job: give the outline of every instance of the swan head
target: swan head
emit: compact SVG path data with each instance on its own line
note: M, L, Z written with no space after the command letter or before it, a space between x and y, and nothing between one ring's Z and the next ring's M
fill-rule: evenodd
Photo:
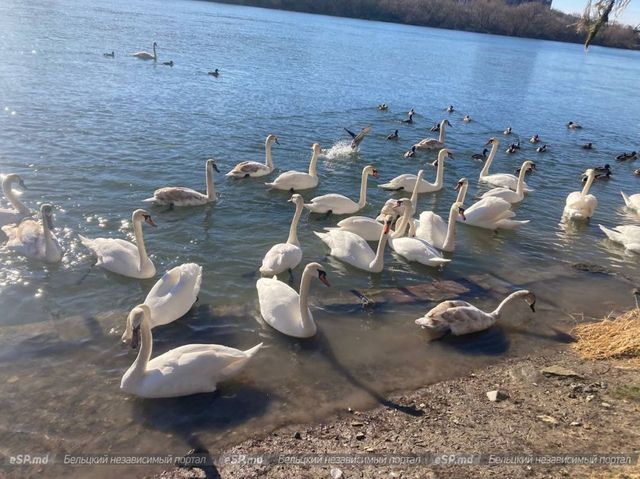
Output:
M451 213L455 212L464 220L462 221L466 221L465 210L462 203L460 202L454 202L452 205L451 209Z
M391 215L386 215L384 219L383 235L387 235L389 232L391 225L393 221L393 216ZM401 199L399 202L402 201Z
M279 142L277 136L272 134L270 134L267 136L266 143L270 145L274 143L279 144Z
M526 160L523 164L521 168L528 172L536 169L536 166L534 162L530 160Z
M444 119L443 121L442 119L441 125L445 125L451 127L452 127L452 126L448 119Z
M421 181L423 177L425 172L422 169L418 171L417 176L416 182L420 182Z
M156 43L154 40L153 45L154 48L158 46L157 41Z
M438 155L438 158L431 164L435 167L437 167L441 159L444 160L445 156L451 159L454 159L452 153L448 150L444 148L442 149L441 149Z
M370 175L374 177L375 178L379 178L379 173L377 169L372 165L367 165L363 170L363 174Z
M535 312L536 297L534 293L526 290L522 291L523 295L523 299L529 306L532 312Z
M53 223L53 208L51 204L45 203L41 205L40 210L43 221L47 223L47 228L52 229L54 228Z
M456 191L458 191L463 187L467 185L468 185L468 180L465 178L461 178L457 183L454 189Z
M291 202L297 205L305 203L304 202L304 198L299 194L293 194L289 200L286 201Z
M148 224L154 227L158 226L156 224L151 217L151 216L146 210L142 209L138 209L133 212L132 219L134 223L138 221L143 221Z
M206 163L207 169L212 169L219 173L220 173L220 171L214 159L208 159Z
M11 184L16 183L21 189L26 190L28 189L24 183L24 182L20 175L19 175L15 173L12 173L5 176L4 177L2 181L3 187L7 187Z
M127 326L131 327L129 338L125 338L127 331L123 337L123 342L130 338L130 344L132 349L137 349L140 342L140 333L141 327L144 321L150 321L150 307L144 304L140 304L132 309L127 319Z
M585 177L593 179L596 175L595 170L592 168L588 168L583 174Z
M330 284L327 278L327 273L323 269L322 264L315 262L311 262L305 267L305 271L316 271L318 275L318 278L325 286L330 287Z
M486 142L484 146L486 147L487 146L498 145L499 143L499 142L496 137L492 137Z
M318 154L319 154L322 152L321 147L319 143L315 143L313 144L311 150L312 148L313 153Z

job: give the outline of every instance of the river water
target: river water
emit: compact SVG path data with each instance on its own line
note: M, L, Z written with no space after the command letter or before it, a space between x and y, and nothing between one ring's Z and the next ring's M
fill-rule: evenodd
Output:
M614 162L618 152L640 149L637 83L640 73L640 53L592 47L586 55L581 46L189 1L4 1L0 5L0 173L20 173L29 188L20 198L34 210L43 200L55 205L55 222L66 253L61 266L46 266L0 250L0 378L0 435L4 453L20 453L27 447L43 452L184 452L193 433L214 449L286 422L323 418L342 407L372 405L385 393L460 374L506 355L525 354L561 343L572 322L633 304L628 288L639 280L638 257L605 240L597 225L640 224L639 218L625 210L619 192L638 193L640 180L631 173L639 164ZM535 191L516 209L518 217L532 221L516 232L498 234L459 225L454 260L442 271L409 264L387 252L383 274L370 275L325 258L326 248L312 233L336 221L303 214L300 235L305 261L325 262L332 288L312 285L320 336L304 343L283 338L259 321L254 275L269 245L286 240L292 209L286 193L269 191L257 180L231 181L217 174L218 203L194 209L149 207L159 228L144 228L147 248L160 273L182 262L198 262L205 270L198 306L183 320L155 332L157 353L189 342L210 342L245 348L264 340L265 349L238 379L222 386L218 394L151 402L125 396L118 389L120 377L135 356L118 341L128 309L143 300L154 280L136 281L104 273L80 244L77 235L132 237L130 215L157 187L174 184L204 189L204 160L213 157L224 173L241 160L263 160L265 136L273 132L281 141L272 150L277 170L305 169L315 141L327 151L319 160L320 187L304 198L335 191L356 198L363 165L376 164L382 181L423 168L433 181L432 153L406 160L402 154L415 141L432 134L427 129L445 116L452 122L446 142L456 158L446 163L444 190L419 198L419 207L447 215L458 177L470 178L469 202L485 188L475 183L481 165L469 159L492 135L504 140L491 171L511 172L527 158L535 160L538 170L526 180ZM502 326L470 340L427 344L413 322L429 304L391 302L373 311L361 311L348 291L418 286L434 279L464 282L475 275L492 288L485 294L471 288L468 297L491 310L503 292L522 285L538 292L540 312L533 318L524 305L514 306ZM612 163L614 175L591 188L600 201L594 218L587 225L566 225L559 222L567 193L581 188L580 173L590 166ZM383 191L371 180L364 214L373 215L386 198L404 196ZM367 125L374 127L357 154L349 154L344 126L356 131ZM140 61L126 54L150 47L157 40L159 61L174 60L174 67ZM526 140L537 132L550 147L541 155ZM516 155L505 155L504 147L519 136L524 146ZM399 122L412 107L417 113L413 126ZM571 120L584 124L583 130L569 131L564 125ZM384 140L395 129L401 130L398 143ZM586 273L578 263L609 274ZM579 147L589 140L597 146L590 152ZM375 109L383 101L391 106L386 113ZM222 71L218 79L206 74L216 67ZM502 136L505 127L513 126L514 136ZM452 115L443 110L451 103L457 108ZM475 121L462 123L464 113ZM115 59L101 55L114 50Z

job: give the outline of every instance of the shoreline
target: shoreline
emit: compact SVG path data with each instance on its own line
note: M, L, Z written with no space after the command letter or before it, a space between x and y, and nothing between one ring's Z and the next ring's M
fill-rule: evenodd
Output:
M636 427L640 412L640 371L621 361L584 361L566 347L555 351L506 360L460 377L446 380L411 391L389 395L389 404L365 411L344 410L327 421L286 425L259 437L246 440L220 451L208 451L212 457L263 454L406 454L410 455L489 454L638 454L640 450L640 434ZM332 467L341 471L340 477L377 478L458 477L471 474L478 478L513 477L570 477L577 472L590 477L640 477L639 465L625 466L512 465L416 466L315 466L271 464L263 465L221 464L206 469L177 467L149 477L156 479L178 479L198 477L248 478L332 477ZM489 400L487 392L499 390L498 401ZM557 365L556 375L541 371Z

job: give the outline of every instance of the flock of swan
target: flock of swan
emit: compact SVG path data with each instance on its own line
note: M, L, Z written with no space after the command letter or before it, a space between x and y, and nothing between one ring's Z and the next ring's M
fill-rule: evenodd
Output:
M424 178L425 170L402 174L379 186L386 190L411 192L410 198L390 199L381 206L379 215L375 217L356 215L367 203L367 181L370 176L378 177L378 170L370 164L362 169L358 200L336 193L313 197L306 202L300 193L318 187L317 162L322 150L319 144L313 143L308 171L286 171L264 183L265 187L292 192L289 201L295 208L286 241L272 246L265 254L259 269L262 276L256 283L260 313L266 324L284 335L299 338L312 338L318 331L308 302L313 277L329 287L327 273L319 263L313 262L304 266L298 291L277 277L285 273L293 280L292 271L302 263L303 251L297 234L299 221L305 208L314 214L345 216L333 226L314 232L326 246L331 256L362 271L376 273L383 271L386 246L409 262L440 268L453 260L442 254L454 252L456 225L461 224L490 230L515 229L530 221L516 218L512 206L523 201L532 190L525 181L525 176L535 170L535 163L527 159L523 162L517 176L505 173L489 173L501 141L491 137L484 147L490 147L477 181L494 186L470 206L464 207L469 180L463 177L456 183L457 197L451 205L447 220L429 210L418 213L418 195L440 191L444 186L444 165L452 156L445 144L448 119L438 124L439 139L427 138L415 144L413 150L438 150L435 181L429 182ZM152 359L153 329L183 317L196 302L202 281L202 267L196 264L186 263L167 271L149 292L144 302L134 307L128 315L122 340L139 349L135 361L122 377L121 390L146 398L172 397L215 391L218 383L236 375L261 348L261 343L246 351L215 344L194 344L178 347ZM27 189L23 179L18 174L7 174L2 181L2 190L11 207L0 210L0 225L7 238L5 247L25 256L51 263L61 262L64 252L55 235L51 204L40 205L40 221L32 217L32 212L17 197L13 188ZM117 238L91 238L80 236L81 243L95 256L97 266L116 274L135 279L154 278L156 269L145 248L143 225L156 226L149 212L137 208L132 215L135 242ZM414 322L435 338L448 334L460 335L485 330L497 321L506 305L520 298L535 312L535 294L522 289L506 297L493 312L487 313L464 301L443 301ZM157 189L145 202L172 207L194 207L216 202L214 174L220 171L215 161L210 159L205 162L205 193L184 187L168 186ZM566 221L583 221L593 217L598 201L589 191L598 174L596 168L585 170L586 180L582 189L568 194L563 214ZM240 181L250 178L263 178L275 172L271 148L279 139L270 134L265 141L265 163L246 161L237 164L225 176ZM640 254L640 226L621 225L611 229L599 226L609 238ZM622 194L626 206L640 215L640 194ZM357 149L368 130L352 135Z

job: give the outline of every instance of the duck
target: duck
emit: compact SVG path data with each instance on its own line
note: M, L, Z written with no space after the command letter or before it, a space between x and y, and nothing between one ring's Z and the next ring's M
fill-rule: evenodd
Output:
M411 124L413 123L413 119L414 113L410 111L408 114L408 118L402 120L401 119L402 123Z
M547 151L547 146L545 143L544 145L537 147L536 150L539 153L543 153Z
M596 175L594 169L589 169L585 171L584 175L587 176L587 180L582 190L583 191L574 191L567 196L565 207L563 213L564 217L571 220L586 220L592 217L597 206L598 202L596 197L592 194L588 193Z
M390 227L393 217L388 215L385 220L376 251L374 252L365 240L361 237L354 233L340 229L335 229L324 232L314 232L330 249L330 255L356 268L372 273L378 273L382 272L384 265L384 251L388 238Z
M444 148L445 146L445 134L446 136L445 127L447 126L451 127L450 123L446 118L440 122L439 136L438 140L431 138L424 139L414 145L417 149L422 150L430 150Z
M403 156L406 158L411 158L416 156L416 147L414 144L409 150L405 152Z
M20 175L13 173L5 175L2 181L2 190L5 197L12 207L13 208L0 208L0 227L7 225L14 224L31 215L31 211L19 200L13 190L14 184L16 184L23 191L28 189Z
M610 164L604 164L606 165L592 167L596 173L597 174L605 174L610 173L612 172Z
M617 226L612 229L607 228L600 224L599 227L611 241L622 244L626 250L637 253L640 253L640 226L634 225L625 225Z
M639 176L640 176L640 168L639 168L635 170L634 171L634 175Z
M455 248L455 230L457 218L460 217L465 220L465 211L462 202L454 201L450 207L448 223L443 218L432 211L424 211L419 216L419 223L415 231L415 237L427 241L429 244L442 251L453 252Z
M596 173L595 176L595 180L609 180L611 175L611 171L610 170L602 173ZM581 179L584 184L588 180L587 176L583 174Z
M455 110L453 106L454 105L449 105L446 110L448 113L452 113L456 111Z
M446 157L453 159L453 155L446 148L442 148L438 153L436 177L434 184L423 180L419 184L420 186L418 190L420 194L439 191L442 189L444 181L444 161ZM395 191L402 190L408 191L413 189L416 183L417 176L412 174L403 174L394 178L390 181L378 186L383 189Z
M330 286L326 273L320 263L312 262L305 266L300 283L299 294L288 285L274 278L262 278L257 281L256 286L258 294L261 316L268 325L283 334L297 338L309 338L315 336L317 332L317 327L308 305L308 299L310 286L313 274L317 274L318 280L328 287Z
M516 176L504 173L489 175L489 169L495 157L500 142L495 138L490 138L485 146L491 145L491 150L487 159L480 173L479 180L481 182L488 183L499 187L503 187L511 189L515 191L517 187L518 179ZM524 192L530 192L534 190L529 189L525 181L524 186Z
M582 147L584 149L590 150L594 148L592 143L590 142L583 144Z
M476 160L483 161L487 159L487 153L490 151L486 148L484 148L482 152L483 153L475 153L470 157L474 160Z
M391 215L395 219L403 214L404 210L404 204L395 199L388 199L381 209L377 218L373 218L362 216L352 216L344 219L337 223L337 228L354 233L366 240L371 242L378 241L382 232L384 219L387 215ZM415 179L410 201L414 208L417 203L418 190L422 181L424 170L419 170ZM336 228L324 228L328 231Z
M640 193L629 195L621 191L621 194L623 198L625 205L629 208L636 211L638 213L640 213Z
M437 123L429 129L431 130L429 131L434 132L439 132L440 130L440 123Z
M524 176L530 171L535 170L535 163L529 160L525 160L519 170L518 183L515 191L505 187L494 188L484 193L480 198L496 197L501 198L511 204L515 204L521 202L524 198Z
M202 267L194 263L184 263L169 270L157 281L147 295L143 304L148 305L150 312L149 325L151 329L168 324L184 316L192 307L197 300L200 291L202 279ZM132 338L132 326L128 316L125 329L122 338L122 342L129 342Z
M581 125L572 121L569 121L566 126L570 129L581 129L582 127Z
M638 157L636 151L632 151L627 153L627 152L620 154L616 156L616 160L621 161L634 160Z
M371 132L372 128L370 125L366 127L361 129L360 133L355 133L346 128L343 129L352 137L351 148L353 150L357 150L359 146L366 136Z
M399 138L399 131L396 129L393 133L389 134L386 138L388 140L398 140Z
M317 160L322 151L319 143L314 143L311 148L312 150L312 155L309 163L308 172L303 172L292 170L282 173L272 182L265 183L266 186L278 190L284 190L292 192L310 189L317 187L319 180L317 172Z
M410 262L415 262L432 267L441 267L450 262L450 259L445 259L440 252L432 245L423 239L415 237L415 223L412 221L413 209L409 199L403 199L399 201L404 203L404 209L403 216L396 230L389 241L390 248L398 255ZM409 230L409 237L404 236L407 229Z
M238 178L255 177L260 177L268 175L274 171L274 165L272 160L271 149L273 144L279 144L278 137L270 133L265 140L265 164L253 161L244 161L239 163L230 171L225 175L228 177Z
M540 139L538 134L536 134L529 139L530 143L535 144L539 143Z
M163 65L173 67L174 65L174 64L173 60L169 60L171 61L162 62Z
M423 317L416 319L415 323L430 333L431 339L436 339L449 333L453 335L458 336L479 332L487 329L494 325L502 316L504 308L515 300L520 298L528 304L532 312L535 312L536 295L528 290L519 290L507 296L494 311L488 313L465 301L457 300L450 300L442 302L427 312Z
M298 266L302 259L302 249L298 240L297 231L299 221L303 210L304 200L302 196L294 193L288 201L294 203L295 207L295 212L291 222L288 240L284 243L279 243L271 247L262 260L262 264L259 270L261 274L271 276L277 275L286 271L290 272Z
M154 41L152 46L153 50L153 54L150 53L145 51L141 51L134 53L130 54L133 56L141 60L153 60L154 62L157 60L157 56L156 51L157 43Z
M205 163L205 172L206 194L200 192L186 187L165 187L155 190L153 196L142 201L153 203L159 205L164 205L182 207L198 206L208 204L217 200L214 181L214 170L219 173L220 171L213 159L208 159Z
M512 144L510 144L505 151L508 154L512 154L516 152L517 150L517 148Z
M109 58L115 58L115 51L113 51L109 52L103 53L103 56Z
M215 70L207 72L209 73L207 74L211 76L218 77L219 75L219 70L217 67Z
M379 178L378 170L372 165L368 165L363 168L361 176L361 184L359 201L357 203L344 195L336 194L327 194L313 198L309 203L305 203L303 206L313 213L322 213L339 215L355 213L365 207L366 203L367 180L369 175L375 178Z
M470 123L472 120L470 116L469 115L465 115L463 118L463 122L466 123Z
M379 104L377 108L381 111L387 111L388 109L388 105L384 103L380 104Z
M217 390L217 383L230 379L238 374L262 347L263 342L246 351L215 344L191 344L172 349L161 355L151 359L153 343L153 338L150 324L151 312L149 306L141 303L130 311L130 319L132 330L131 348L135 349L140 345L136 359L122 377L120 388L123 392L143 398L166 398L186 396L199 393L211 393Z
M508 135L512 134L512 127L510 126L506 128L503 132L504 135Z
M5 249L13 250L27 257L43 261L47 263L60 263L64 253L53 231L54 227L53 222L53 209L51 204L43 203L40 208L42 222L40 223L30 218L26 218L16 225L11 224L2 226L2 230L8 238Z
M135 236L136 244L121 239L105 238L98 238L92 239L79 235L81 243L97 257L97 266L120 275L138 279L147 279L155 276L156 268L147 254L142 231L142 221L156 228L155 223L148 212L142 209L136 209L132 214L132 222Z

